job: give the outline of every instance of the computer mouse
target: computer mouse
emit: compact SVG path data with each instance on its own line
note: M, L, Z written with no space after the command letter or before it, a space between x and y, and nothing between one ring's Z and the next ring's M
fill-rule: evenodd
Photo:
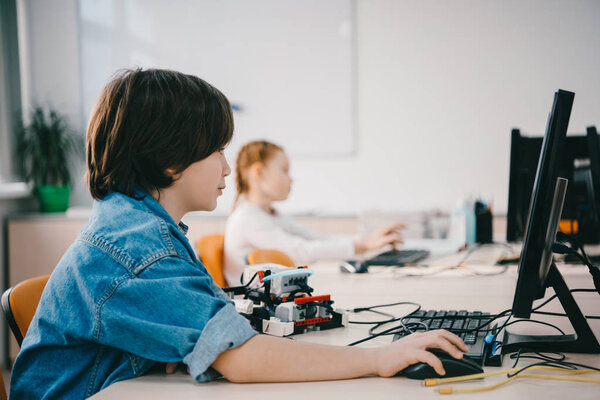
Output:
M351 260L353 261L343 261L340 265L340 270L345 273L367 273L368 271L368 266L367 264L360 261L355 261Z
M461 376L473 374L482 373L483 371L482 367L474 361L465 356L461 359L455 359L449 354L442 350L436 349L429 349L434 355L440 359L445 370L446 374L442 376L436 373L432 367L425 363L417 363L409 366L400 372L401 375L411 379L418 379L420 380L432 378L441 378Z

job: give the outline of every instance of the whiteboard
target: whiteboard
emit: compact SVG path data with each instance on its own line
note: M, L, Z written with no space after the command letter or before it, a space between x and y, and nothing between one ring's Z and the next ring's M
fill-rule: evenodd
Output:
M114 73L121 68L142 67L168 68L199 76L221 90L234 105L235 130L234 145L261 138L273 141L283 146L292 156L340 156L354 154L356 147L355 5L353 0L252 0L195 1L183 0L113 0L109 1L79 0L79 19L83 111L85 121L98 95Z

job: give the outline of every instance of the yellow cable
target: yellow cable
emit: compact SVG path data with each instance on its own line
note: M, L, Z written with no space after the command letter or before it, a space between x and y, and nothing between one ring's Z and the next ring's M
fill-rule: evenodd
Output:
M520 368L514 368L491 372L481 373L462 376L449 378L437 378L425 379L423 383L426 387L441 385L441 384L458 382L476 379L480 379L485 377L513 373L523 369L519 367ZM565 372L573 374L585 374L597 372L597 371L589 369L583 370L571 370L557 367L545 366L533 366L527 369L530 370L539 370L561 372Z
M504 381L488 386L476 388L471 388L455 389L451 387L439 387L439 394L468 393L479 392L492 390L514 380L522 378L534 378L545 379L560 380L584 382L600 383L600 379L564 376L545 375L537 374L521 374L509 378ZM592 373L598 371L590 370L582 370L578 373Z

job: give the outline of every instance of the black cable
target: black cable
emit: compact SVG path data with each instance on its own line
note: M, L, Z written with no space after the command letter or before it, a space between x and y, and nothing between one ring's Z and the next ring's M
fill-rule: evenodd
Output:
M380 333L374 334L359 340L351 343L346 346L353 346L367 341L383 335L394 330L398 328L399 327L395 326L393 327L388 329Z
M563 317L568 317L568 315L564 313L547 312L539 311L533 311L533 313L544 315L556 316ZM585 315L584 317L587 319L600 319L600 316L592 315Z
M532 313L565 317L569 317L563 313L543 312L538 310L559 296L555 294L548 298L544 302L537 306L532 309ZM597 291L594 289L571 289L570 291L571 293L582 292L589 292L594 293ZM600 319L600 316L592 315L584 315L585 318L594 319Z
M347 311L358 313L359 312L365 311L369 311L375 308L389 307L399 305L415 305L420 307L419 303L401 301L403 302L398 302L385 304L377 305L372 306L355 308Z
M574 362L566 361L566 357L563 353L557 352L550 352L550 354L554 354L559 357L554 358L536 351L523 351L520 349L516 354L512 354L510 357L516 360L511 368L515 368L520 359L529 359L542 360L542 361L528 365L513 373L506 375L510 377L514 376L534 366L540 365L549 366L573 370L577 370L578 367L600 371L600 368ZM523 355L528 353L532 353L536 355Z
M508 326L518 323L526 322L535 323L551 327L559 331L562 335L566 335L564 331L555 325L542 321L535 320L529 319L522 319L520 320L512 321L512 322L504 324L501 329L503 329ZM500 328L499 331L497 332L500 332Z
M534 359L546 361L558 362L562 362L566 360L566 355L560 352L544 352L544 353L537 351L532 351L525 349L525 351L521 348L518 352L510 355L510 359L515 359L515 362L511 368L515 368L517 364L520 359ZM558 357L552 357L546 354L552 354ZM529 353L532 353L536 355L525 355Z
M507 376L509 378L515 376L532 367L537 366L549 366L566 369L573 369L575 368L570 368L566 365L561 362L543 361L541 362L533 363L526 366L513 373L508 373Z
M353 346L373 339L380 336L388 334L400 328L406 329L411 332L401 320L406 317L406 315L401 317L390 319L392 320L380 321L376 322L374 327L370 328L369 332L369 336L349 344L346 346ZM411 302L398 302L383 305L379 305L367 307L356 308L350 311L359 310L355 312L370 311L374 308L378 308L399 305L414 305L418 308L407 315L413 314L421 309L421 305L417 303ZM400 321L401 326L394 326L383 331L378 333L373 333L373 330L391 322L395 322L396 321ZM362 323L357 321L356 323Z
M246 289L252 282L258 274L259 273L255 273L249 281L245 284L244 285L227 287L223 288L223 291L227 293L230 292L234 292L237 290ZM242 277L240 277L240 281L242 281ZM257 288L258 289L261 287ZM237 293L240 294L242 293Z
M378 311L372 309L378 308L395 306L400 305L413 305L418 308L410 313L412 314L420 310L421 306L417 303L411 302L395 302L397 303L392 303L372 306L355 308L347 311L357 313L361 312L368 311L388 316L390 317L390 319L381 321L349 321L349 323L356 324L375 324L383 324L398 321L404 317L399 317L397 318L392 315Z
M549 298L539 305L533 308L532 312L538 310L559 296L555 294ZM582 292L595 292L595 290L593 289L586 289L580 288L582 289L571 289L570 291L571 293Z
M556 236L557 242L554 243L553 248L553 252L564 254L574 254L582 263L588 267L588 270L592 276L595 288L600 295L600 268L594 265L586 254L583 246L576 237L565 234L559 231ZM564 242L568 242L571 246L564 245ZM577 251L580 250L581 254Z

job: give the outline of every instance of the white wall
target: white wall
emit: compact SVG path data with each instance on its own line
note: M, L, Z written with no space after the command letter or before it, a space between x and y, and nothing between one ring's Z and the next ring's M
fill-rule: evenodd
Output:
M517 127L528 133L543 133L555 90L560 88L576 92L570 127L571 132L582 133L589 124L600 125L600 2L592 0L477 1L473 0L434 1L357 0L358 153L353 156L329 158L292 158L292 168L295 184L291 197L281 208L291 212L355 213L367 210L412 210L439 207L450 209L461 197L480 195L493 202L496 211L506 211L510 128ZM22 0L27 8L30 98L39 103L48 102L71 117L76 125L83 127L86 119L82 116L76 0ZM218 211L225 213L229 210L234 193L230 189L221 200ZM88 204L89 198L81 188L75 198L75 204ZM239 143L235 142L229 152L231 163ZM228 188L236 186L230 178Z

